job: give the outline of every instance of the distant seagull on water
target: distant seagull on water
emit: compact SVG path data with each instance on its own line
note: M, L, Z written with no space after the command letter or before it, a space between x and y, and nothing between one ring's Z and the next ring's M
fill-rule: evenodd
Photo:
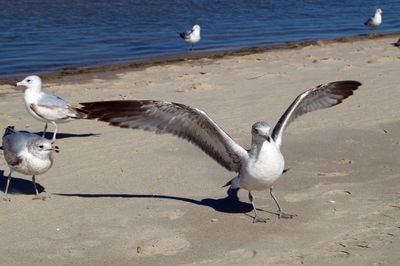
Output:
M191 50L193 50L194 45L198 43L200 40L201 39L200 34L200 30L201 30L200 26L196 24L196 25L193 26L192 30L187 30L184 32L179 33L179 35L183 40L184 38L185 43L191 47Z
M297 215L284 212L280 206L273 192L272 184L284 173L284 158L280 150L283 132L288 125L301 115L313 111L330 107L338 104L351 95L362 83L355 81L337 81L319 85L300 94L288 108L275 126L271 134L269 134L270 126L265 122L257 122L251 128L252 140L250 150L246 150L239 145L226 133L203 111L182 104L149 100L111 101L81 103L84 111L88 112L88 118L107 122L111 125L125 128L140 129L157 133L169 133L192 142L229 171L237 172L239 174L227 183L232 188L242 188L249 191L248 197L254 207L254 222L266 222L267 219L258 216L251 192L255 190L264 190L269 188L270 193L278 208L279 218L291 218Z
M376 28L381 25L382 21L382 16L383 12L380 8L376 9L374 16L369 18L369 19L363 24L372 28Z
M45 199L45 196L39 196L35 180L35 176L44 173L50 169L53 163L52 153L53 151L58 152L58 147L52 145L51 141L43 138L35 134L15 131L13 127L9 126L5 131L2 141L2 148L4 153L4 157L10 169L10 172L8 176L6 188L2 199L10 202L10 197L7 195L12 173L14 171L27 175L32 175L32 180L36 196L32 199Z
M84 118L86 114L80 109L72 107L59 97L54 95L45 93L41 91L42 87L42 82L39 76L32 75L17 83L16 86L25 86L26 88L24 96L24 100L26 109L35 119L46 122L43 133L44 138L47 128L49 122L54 125L55 128L52 139L52 143L56 140L57 128L57 123L64 123L72 120Z

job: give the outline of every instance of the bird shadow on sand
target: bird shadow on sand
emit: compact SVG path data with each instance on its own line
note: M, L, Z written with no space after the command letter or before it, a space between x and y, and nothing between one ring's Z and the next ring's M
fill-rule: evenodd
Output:
M57 133L56 138L56 139L73 138L91 137L94 136L96 137L102 135L99 133L87 133L81 134L63 133ZM46 132L45 137L45 138L50 139L52 139L53 135L53 132ZM42 137L43 131L40 132L36 132L33 134L36 134Z
M20 194L31 195L35 195L35 191L31 180L31 176L27 176L27 179L18 178L12 176L12 178L9 185L8 194ZM4 171L0 169L0 189L3 193L5 191L7 182L8 174L8 172L6 176ZM36 185L39 193L44 192L45 188L37 182L36 181Z
M71 194L55 193L51 193L54 195L71 197L94 198L154 198L176 200L204 206L210 207L217 211L227 213L244 213L253 210L252 205L241 201L240 200L237 194L239 189L229 189L225 198L218 199L214 199L206 198L199 201L194 199L173 196L161 195L130 194Z

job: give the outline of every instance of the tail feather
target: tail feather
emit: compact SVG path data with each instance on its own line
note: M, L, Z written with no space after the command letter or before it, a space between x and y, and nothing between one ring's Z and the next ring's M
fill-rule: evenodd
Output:
M80 119L82 119L87 118L88 114L88 112L82 109L74 107L71 107L71 109L74 113L75 114L75 118Z
M221 187L225 187L230 186L230 189L240 188L239 181L239 177L237 176L233 178L229 181L223 186Z
M14 128L16 127L12 126L8 126L5 130L3 137L14 133L16 132Z

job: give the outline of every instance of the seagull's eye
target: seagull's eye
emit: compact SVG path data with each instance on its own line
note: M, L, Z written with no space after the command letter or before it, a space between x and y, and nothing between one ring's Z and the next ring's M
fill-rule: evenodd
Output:
M32 81L30 80L29 78L27 81L28 83Z
M42 145L40 145L39 148L43 149L45 147Z

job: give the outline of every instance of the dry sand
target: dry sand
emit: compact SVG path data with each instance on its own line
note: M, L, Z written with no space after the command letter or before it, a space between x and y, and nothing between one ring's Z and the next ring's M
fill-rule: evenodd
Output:
M253 224L251 207L245 190L229 194L221 186L234 176L189 143L170 136L111 127L102 122L82 120L60 125L57 143L62 152L55 155L55 163L52 169L36 179L52 198L42 201L31 201L33 191L29 177L15 173L11 186L11 202L0 202L1 243L0 248L0 265L307 265L398 265L400 258L400 126L399 49L390 45L395 37L383 38L340 43L321 43L296 49L278 50L240 56L227 56L222 58L189 60L179 63L151 66L144 69L70 76L59 80L45 80L44 90L58 95L74 104L86 101L121 99L159 99L189 104L204 110L241 145L248 148L250 141L250 126L257 121L264 120L274 124L287 107L299 93L320 83L349 79L361 81L364 85L342 104L333 108L308 114L295 122L286 130L283 147L287 167L292 169L275 183L275 190L284 209L298 214L293 220L280 220L274 213L276 207L267 192L255 193L257 206L266 211L260 213L272 219L265 224ZM29 116L23 108L23 93L7 85L0 85L0 126L14 125L18 130L41 132L43 124ZM3 158L0 158L0 189L4 190L8 169Z

